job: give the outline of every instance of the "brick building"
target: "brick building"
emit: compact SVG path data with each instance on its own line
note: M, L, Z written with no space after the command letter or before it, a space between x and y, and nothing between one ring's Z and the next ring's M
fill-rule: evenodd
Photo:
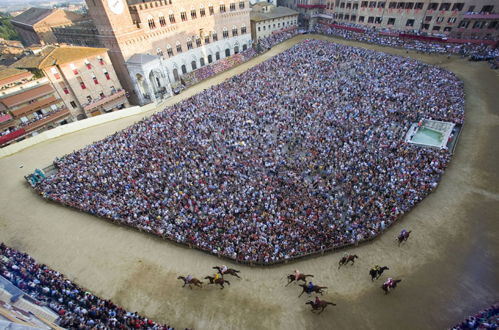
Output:
M131 101L142 104L171 92L170 84L180 80L181 75L244 50L251 46L250 23L250 9L248 0L224 0L220 1L198 0L87 0L88 11L95 25L101 45L109 49L109 55L119 78L126 90L131 91ZM149 100L144 98L145 93L151 95Z
M252 9L250 17L251 23L251 33L253 41L256 42L260 39L267 37L274 33L292 28L296 28L298 25L298 12L286 7L277 7L271 4L265 2L261 2L252 6Z
M49 80L38 73L12 68L0 67L0 146L4 146L18 140L38 134L38 133L56 126L72 121L70 112L56 91L51 85Z
M376 28L415 32L425 32L431 34L439 34L457 38L490 39L499 39L499 4L497 0L448 0L444 1L426 0L415 1L365 0L278 0L279 4L298 10L300 14L299 18L302 25L308 27L320 19L332 22L356 24L372 28Z
M126 97L126 93L120 84L106 50L102 48L80 47L60 46L62 47L49 46L39 54L25 57L12 65L16 67L41 70L58 93L73 117L80 119L124 108L129 105Z
M57 42L52 30L53 27L71 25L84 19L82 15L72 12L58 9L30 8L12 19L11 22L14 28L19 34L25 46L29 46L35 44L51 44Z

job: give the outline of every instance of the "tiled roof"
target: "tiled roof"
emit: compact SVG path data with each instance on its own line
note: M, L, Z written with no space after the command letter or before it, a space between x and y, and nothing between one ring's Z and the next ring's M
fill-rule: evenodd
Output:
M39 8L32 7L21 14L13 18L12 18L11 22L15 24L16 23L32 26L49 15L55 10L51 9Z
M11 83L11 82L25 78L28 78L33 75L29 72L25 70L21 70L14 68L2 66L0 66L0 85Z
M11 67L20 68L35 68L42 69L48 67L53 66L54 62L59 65L86 58L101 55L107 52L106 48L83 47L71 46L66 46L58 47L52 46L45 49L38 55L27 56L12 64Z
M55 60L57 64L63 64L82 59L97 56L107 52L106 48L83 47L69 46L65 46L56 48L42 60L38 67L39 69L52 66Z
M38 87L27 90L17 94L0 99L0 103L1 102L8 108L25 103L29 101L50 93L54 91L51 85L47 84Z

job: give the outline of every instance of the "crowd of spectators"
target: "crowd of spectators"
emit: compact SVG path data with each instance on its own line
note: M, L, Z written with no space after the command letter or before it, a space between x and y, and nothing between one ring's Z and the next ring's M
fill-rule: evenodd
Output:
M253 48L249 48L242 52L226 58L220 60L215 63L205 66L184 75L182 78L186 86L190 86L194 84L209 78L220 73L228 70L247 61L256 56L256 52Z
M461 124L464 119L463 83L451 72L410 59L318 40L306 40L243 73L160 112L104 139L55 161L58 172L37 184L35 189L45 198L194 247L241 261L267 264L361 241L375 236L434 190L451 157L449 151L415 146L404 143L404 136L412 124L425 118Z
M270 35L270 36L260 39L259 39L258 43L260 46L262 51L266 51L273 47L274 46L285 41L286 40L291 38L300 33L297 27L293 29L279 32Z
M167 325L161 325L136 313L128 312L110 301L98 297L80 287L66 278L60 273L43 264L39 264L30 256L0 243L0 274L37 301L45 304L59 315L57 322L60 326L69 329L146 329L171 330L175 329Z
M337 27L322 24L318 24L313 27L313 32L339 37L346 39L375 44L383 46L393 47L397 47L424 53L449 54L467 57L472 57L495 58L499 57L499 49L495 49L491 46L484 44L462 43L447 43L431 41L424 41L415 39L411 39L399 37L400 31L388 31L372 29L366 29L365 27L352 24L341 24L346 28ZM356 30L354 31L346 29L353 26Z
M485 329L498 329L499 325L499 303L496 303L488 308L479 312L474 315L467 317L462 323L458 324L451 328L452 330Z

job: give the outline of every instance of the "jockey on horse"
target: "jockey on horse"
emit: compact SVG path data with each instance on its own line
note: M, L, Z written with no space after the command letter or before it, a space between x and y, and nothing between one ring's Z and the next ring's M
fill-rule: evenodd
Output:
M228 269L226 265L222 265L221 270L222 275L226 272L227 272Z
M187 283L190 283L192 279L193 278L191 274L189 274L186 278Z
M307 286L306 289L307 293L311 293L314 287L314 284L310 281Z
M299 270L295 269L294 272L295 281L297 281L299 279L300 275L301 275Z
M392 287L394 283L393 279L392 278L388 278L386 282L384 284L387 288L388 289L392 288Z

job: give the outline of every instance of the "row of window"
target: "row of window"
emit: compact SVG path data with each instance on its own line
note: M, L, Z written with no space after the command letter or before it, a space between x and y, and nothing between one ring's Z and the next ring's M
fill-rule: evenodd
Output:
M190 37L186 41L186 47L188 51L194 48L194 44L197 47L201 47L203 43L200 37L196 36L193 41ZM215 32L213 32L209 35L204 36L204 45L208 44L213 41L214 42L218 41L218 34ZM181 42L177 40L175 47L177 54L182 53L184 49ZM170 57L174 56L174 52L172 46L168 44L166 47L166 54ZM239 31L235 25L231 31L232 36L234 37L239 35ZM222 34L223 38L229 38L230 36L229 31L225 27ZM242 35L243 34L247 33L246 26L242 26L240 30ZM157 55L162 56L164 51L160 48L157 48Z
M499 29L499 21L485 22L487 21L475 21L472 26L473 29L482 29L486 28L491 29ZM348 15L338 14L337 18L349 21L356 22L357 20L357 15ZM379 17L369 16L367 19L367 23L380 24L383 22L383 17ZM425 16L425 24L421 25L423 29L428 30L431 22L434 16ZM458 28L469 28L471 21L464 20L459 23ZM414 27L415 19L410 18L406 20L405 26ZM396 19L392 17L389 17L386 25L395 25ZM450 17L447 19L447 23L452 24L456 22L456 17ZM359 16L358 23L366 23L365 16ZM444 17L437 17L434 23L441 23L444 21ZM435 31L440 31L440 26L436 26L432 28ZM452 27L446 27L443 31L450 31Z
M285 28L297 24L297 20L296 19L293 21L283 22L282 24L282 28ZM268 24L268 28L269 30L276 29L276 25L275 23L273 24ZM261 30L262 27L265 32L267 28L267 25L262 25L264 26L258 26L258 31L262 31ZM277 23L277 29L281 28L281 23Z
M189 16L188 15L187 11L183 10L180 13L180 20L183 22L187 21L190 15L191 20L198 18L198 12L195 8L191 8ZM157 27L155 19L151 15L147 20L149 28L153 29ZM167 25L165 15L160 15L158 19L159 26L163 27ZM177 19L174 13L170 10L168 17L169 22L172 24L176 23ZM199 17L204 17L208 14L205 9L202 5L199 10ZM213 5L208 5L208 13L210 16L215 14L215 10ZM219 13L225 13L226 9L225 4L221 3L219 6ZM236 4L232 2L229 6L229 11L236 11ZM239 9L245 9L245 2L240 0L239 5Z
M465 3L439 3L433 2L428 4L426 10L454 11L463 11ZM424 9L424 2L391 2L387 5L389 9L411 9L420 10ZM361 1L360 8L385 8L386 4L386 1ZM353 9L355 10L359 8L359 4L350 2L346 3L341 1L339 8ZM480 12L487 13L493 12L494 6L490 5L481 6L483 7ZM475 6L469 6L467 12L475 12ZM334 9L334 7L330 2L328 5L328 9Z
M202 67L206 65L207 64L210 64L216 61L220 60L220 52L216 52L215 55L215 59L211 54L207 56L206 61L204 57L199 58L199 66ZM239 54L240 50L239 46L235 46L233 50L229 48L225 49L225 56L228 57L234 54ZM173 72L175 82L176 81L180 80L178 69L174 69ZM180 69L182 74L186 74L188 72L187 65L183 64ZM198 67L197 61L192 61L190 66L192 70L196 70ZM247 45L243 45L242 47L242 51L248 50L247 49ZM207 63L206 62L207 59Z
M485 28L492 29L499 29L499 21L493 21L489 22L483 21L475 21L473 25L472 24L472 29L481 29ZM336 18L354 22L357 21L357 15L348 15L338 14ZM367 18L367 22L367 23L380 24L382 23L383 19L382 17L375 17L371 16ZM429 29L430 24L427 24L432 21L433 17L431 16L425 16L425 24L421 25L423 29ZM471 21L467 20L464 20L459 23L458 28L469 28ZM409 27L413 27L415 23L415 19L407 19L405 25L405 26ZM387 25L395 25L396 18L388 18ZM452 24L456 22L456 17L451 17L447 19L447 23ZM358 18L358 22L362 23L366 22L365 20L365 16L359 16ZM441 23L444 21L444 17L438 17L435 21L437 23ZM440 26L434 26L432 31L440 31ZM444 30L446 32L451 31L451 27L445 27Z

